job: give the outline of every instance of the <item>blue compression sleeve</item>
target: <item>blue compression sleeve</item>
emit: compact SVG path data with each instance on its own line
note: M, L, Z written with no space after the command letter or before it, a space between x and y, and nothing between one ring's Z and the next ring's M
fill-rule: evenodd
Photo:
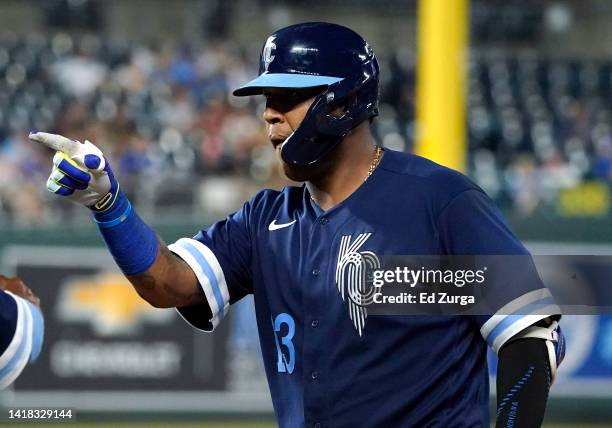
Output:
M125 275L134 275L143 273L151 266L157 257L158 247L158 242L156 234L149 226L145 224L134 210L126 196L119 190L113 206L108 210L102 213L94 211L94 218L105 242L117 264Z

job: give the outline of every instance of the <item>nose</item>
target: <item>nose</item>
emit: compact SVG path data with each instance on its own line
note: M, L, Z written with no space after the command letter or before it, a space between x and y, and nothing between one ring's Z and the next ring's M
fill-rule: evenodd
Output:
M280 112L273 108L267 105L263 113L263 118L265 122L271 125L274 124L281 122L283 120L283 116Z

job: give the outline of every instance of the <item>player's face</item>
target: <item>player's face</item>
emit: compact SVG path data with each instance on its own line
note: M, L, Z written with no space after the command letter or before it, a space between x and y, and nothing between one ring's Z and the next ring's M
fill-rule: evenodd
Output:
M264 90L264 95L266 98L266 107L263 114L267 127L268 136L275 149L277 157L282 164L285 174L291 179L297 181L307 181L313 173L309 168L301 168L287 164L282 159L280 155L280 148L283 142L299 127L316 96L321 92L321 88L291 89L281 89L272 88Z

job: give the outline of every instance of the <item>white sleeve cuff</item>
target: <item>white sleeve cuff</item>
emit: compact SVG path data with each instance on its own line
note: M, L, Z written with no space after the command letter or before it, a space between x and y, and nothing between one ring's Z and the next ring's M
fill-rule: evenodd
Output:
M32 349L33 325L33 317L28 306L25 301L9 292L5 292L15 299L17 306L17 321L15 331L12 339L9 345L0 357L0 390L5 388L11 384L21 373L29 360Z
M168 246L168 249L179 256L188 264L195 274L204 293L208 304L211 310L212 316L207 327L202 327L202 321L193 319L184 312L179 311L182 317L194 327L204 331L213 331L228 312L230 300L229 293L224 274L218 261L214 254L207 246L196 240L188 238L181 238L176 242Z
M512 337L526 328L545 318L555 315L560 315L562 310L555 304L549 290L545 288L541 288L527 293L515 299L504 306L495 313L480 329L482 335L494 352L498 353L499 349Z

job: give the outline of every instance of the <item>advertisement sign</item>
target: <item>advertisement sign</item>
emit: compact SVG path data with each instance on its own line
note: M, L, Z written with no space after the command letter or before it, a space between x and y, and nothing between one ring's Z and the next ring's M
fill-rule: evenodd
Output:
M5 266L24 281L40 297L46 323L44 348L38 362L24 371L14 386L16 391L82 390L86 391L173 390L187 391L222 390L226 384L226 345L228 334L228 323L223 324L211 335L196 330L187 324L174 309L160 309L152 307L137 294L129 282L118 270L106 250L98 248L44 247L13 247L5 252Z

